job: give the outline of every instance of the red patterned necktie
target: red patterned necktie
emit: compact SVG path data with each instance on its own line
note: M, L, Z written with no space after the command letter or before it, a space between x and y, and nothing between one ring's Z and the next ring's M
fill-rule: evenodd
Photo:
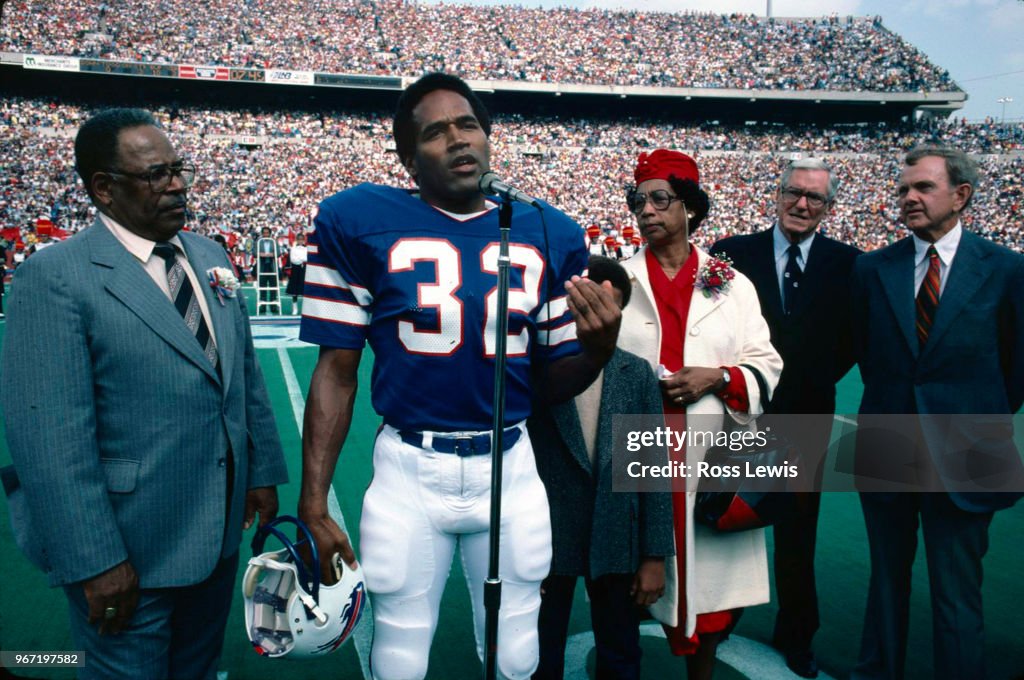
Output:
M175 246L168 242L156 242L153 252L165 260L168 283L173 302L189 329L194 334L204 353L214 367L218 367L218 358L216 346L210 333L192 285L181 263L177 260Z
M927 253L929 264L925 278L920 287L916 300L916 329L920 347L924 347L936 312L940 294L940 259L934 246L929 246Z

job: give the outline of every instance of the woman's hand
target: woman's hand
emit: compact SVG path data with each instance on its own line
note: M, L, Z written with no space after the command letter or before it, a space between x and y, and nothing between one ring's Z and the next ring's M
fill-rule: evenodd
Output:
M723 389L726 383L723 376L724 370L719 367L684 367L678 371L661 379L659 383L661 387L663 396L666 401L681 405L694 403L707 394L717 392Z

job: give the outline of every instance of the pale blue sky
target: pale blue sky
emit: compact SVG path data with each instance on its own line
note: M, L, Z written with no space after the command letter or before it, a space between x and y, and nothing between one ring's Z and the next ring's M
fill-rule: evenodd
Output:
M804 2L794 0L773 0L774 16L821 16L830 14L868 16L881 15L884 24L924 51L933 62L946 69L969 96L961 115L975 121L988 116L1000 118L1003 106L996 101L1005 96L1015 100L1005 106L1006 119L1024 120L1024 2L1018 0L835 0ZM766 0L518 0L523 6L561 6L622 8L666 11L699 10L720 13L742 12L763 15L766 9ZM493 0L467 0L481 4L498 4Z

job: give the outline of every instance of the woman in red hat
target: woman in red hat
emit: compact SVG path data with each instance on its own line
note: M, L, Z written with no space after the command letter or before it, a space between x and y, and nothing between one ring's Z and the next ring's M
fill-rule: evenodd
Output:
M661 149L640 155L634 174L636 185L627 195L628 205L647 244L623 264L632 278L632 303L624 310L618 346L645 358L659 374L667 426L685 433L688 419L692 430L726 430L746 427L771 395L761 395L753 370L760 373L769 389L775 388L783 363L772 345L753 284L726 262L712 257L689 241L709 212L709 199L701 188L697 162L681 152ZM663 624L673 654L687 656L688 679L711 678L717 645L734 626L741 608L769 601L767 558L763 529L723 535L693 521L693 493L686 491L685 480L677 480L672 502L677 557L667 559L665 595L649 610ZM704 455L705 447L692 446L670 453L671 458L694 466Z

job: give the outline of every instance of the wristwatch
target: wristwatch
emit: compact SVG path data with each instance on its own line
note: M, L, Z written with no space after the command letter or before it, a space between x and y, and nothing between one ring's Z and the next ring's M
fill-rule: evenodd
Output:
M722 379L723 377L724 384L722 389L726 389L730 385L731 379L731 372L727 369L723 368L723 374Z

